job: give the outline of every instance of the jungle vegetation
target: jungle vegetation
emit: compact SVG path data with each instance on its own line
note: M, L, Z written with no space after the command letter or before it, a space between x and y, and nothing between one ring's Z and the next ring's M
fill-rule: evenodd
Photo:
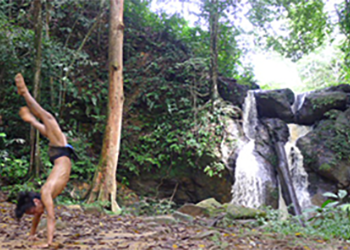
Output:
M268 0L226 1L208 0L192 1L198 9L197 15L198 25L194 25L184 18L181 10L171 15L165 13L157 14L151 11L151 0L125 0L124 17L123 71L125 98L123 113L120 152L118 164L117 181L127 184L130 175L138 175L145 171L177 175L185 168L209 169L208 173L216 174L222 167L213 154L223 132L216 126L220 107L214 106L216 80L218 76L234 78L243 83L255 82L251 63L243 59L253 49L244 39L253 39L256 46L265 51L275 51L301 65L301 75L306 90L348 82L350 75L350 3L344 0L335 5L336 12L329 12L326 6L333 1ZM0 0L0 187L14 195L21 189L37 189L47 176L51 166L47 154L47 141L30 132L30 128L20 120L17 109L25 103L16 93L13 78L17 72L22 72L32 91L36 91L36 97L43 107L55 115L81 158L74 164L71 177L72 181L91 182L99 160L107 118L108 86L108 26L109 1L57 0L40 0L41 6L39 14L33 1L21 0ZM322 54L329 43L337 51L329 57L309 56ZM243 12L253 27L246 31L239 20ZM31 148L36 137L37 160L31 159ZM35 77L40 68L40 79ZM213 159L210 164L202 159Z

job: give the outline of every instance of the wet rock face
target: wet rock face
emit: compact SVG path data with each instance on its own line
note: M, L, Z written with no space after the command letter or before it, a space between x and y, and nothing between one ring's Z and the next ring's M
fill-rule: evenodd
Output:
M279 119L261 119L261 121L264 125L268 131L270 135L274 137L274 140L278 142L282 142L286 143L288 141L289 135L289 130L287 124L283 121Z
M291 105L294 103L294 93L289 89L282 89L278 90L267 90L254 92L256 100L258 113L259 118L278 118L288 123L294 121L294 116Z
M295 123L303 125L311 125L318 121L322 119L327 112L334 109L344 111L347 107L349 98L349 94L339 91L331 92L325 91L323 92L313 92L306 96L300 108L296 111L295 116Z
M256 136L255 140L256 140L255 148L256 152L269 162L273 166L277 166L277 159L275 150L273 142L276 141L283 142L287 142L289 137L289 131L286 123L279 119L265 119L260 120L256 129Z
M320 206L328 199L327 197L323 196L324 193L329 192L333 193L337 193L337 183L321 176L315 172L309 172L308 175L309 186L308 187L308 191L310 195L311 201L313 205Z
M313 130L303 137L298 139L297 144L304 157L304 166L308 171L312 171L332 182L338 183L338 185L344 188L350 186L350 170L349 166L350 144L350 108L344 112L339 113L338 116L333 119L323 120L317 124Z
M343 111L350 106L350 89L349 85L339 85L319 91L315 91L307 94L297 95L297 102L293 108L293 106L295 97L293 92L289 89L271 90L261 90L254 92L256 100L258 115L259 118L277 118L289 123L294 123L302 125L311 125L325 118L325 115L331 110L338 110Z
M272 142L272 138L270 136L269 132L266 128L263 123L259 122L256 128L255 147L256 152L272 165L272 166L276 166L277 162L276 156L275 153Z
M218 91L221 97L226 101L228 101L234 105L239 107L242 108L244 101L248 91L249 90L259 89L260 87L256 84L255 83L243 84L238 83L236 79L223 77L220 77L218 83Z

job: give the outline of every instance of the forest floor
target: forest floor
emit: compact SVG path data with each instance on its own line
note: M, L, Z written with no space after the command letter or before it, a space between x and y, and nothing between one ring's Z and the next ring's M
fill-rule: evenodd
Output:
M131 249L139 250L148 249L189 249L193 250L200 249L281 249L285 250L292 249L350 249L350 244L334 239L327 241L321 239L306 237L299 235L287 235L268 233L243 226L225 227L209 227L204 218L197 218L190 222L173 221L170 216L147 217L143 216L122 216L110 215L96 211L82 210L80 206L75 205L66 207L59 204L56 208L56 228L54 244L50 249ZM37 245L45 242L45 214L40 225L38 235L41 241L31 242L27 240L31 224L31 216L25 214L20 223L13 218L14 203L0 202L0 249L33 249Z

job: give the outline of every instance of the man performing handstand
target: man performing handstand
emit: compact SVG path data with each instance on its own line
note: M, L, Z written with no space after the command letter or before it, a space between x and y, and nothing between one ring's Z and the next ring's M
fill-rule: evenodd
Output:
M31 240L37 240L36 233L37 226L44 211L46 208L47 214L47 244L37 246L43 248L51 246L52 245L55 226L54 204L53 199L61 193L65 187L69 179L71 170L71 158L76 156L72 147L68 144L65 136L62 132L55 118L48 112L41 107L31 95L28 90L21 74L19 72L15 78L18 94L24 97L28 107L22 107L19 112L19 114L24 121L29 123L37 129L41 134L49 139L49 152L50 160L54 166L45 184L41 189L41 193L37 194L32 192L20 193L18 203L15 212L17 218L20 219L24 213L34 215L29 238ZM36 117L42 121L42 124L35 118Z

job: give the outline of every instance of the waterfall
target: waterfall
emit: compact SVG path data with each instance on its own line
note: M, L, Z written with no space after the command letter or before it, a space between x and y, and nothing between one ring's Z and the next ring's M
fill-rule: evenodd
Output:
M231 202L234 204L242 205L248 207L256 208L264 204L266 199L266 190L270 181L270 176L264 165L264 159L255 152L255 140L254 142L256 127L258 122L257 117L257 113L255 97L253 91L249 91L245 100L243 110L243 130L248 140L242 141L243 145L240 150L236 161L235 180L232 190L233 198Z
M297 94L296 94L294 103L292 107L292 110L294 114L301 108L304 102L306 97L311 93L313 92L311 91L307 92L305 92Z
M253 140L254 140L255 136L255 132L258 121L257 114L256 100L254 95L254 91L248 91L247 95L244 102L243 113L243 129L244 133L248 139Z
M296 145L297 139L305 135L312 130L312 126L305 126L294 124L288 124L290 135L289 141L286 143L285 148L288 159L289 170L291 174L292 179L299 202L302 209L308 208L312 205L309 193L307 189L309 184L308 180L308 176L303 166L303 156L300 151ZM294 115L301 108L306 98L311 92L304 92L296 95L294 104L293 104L292 108Z
M255 144L254 140L250 140L249 142L244 145L240 151L239 155L236 162L235 182L233 186L232 191L233 196L232 203L235 204L242 205L247 207L256 208L264 204L265 204L266 197L265 193L266 185L269 179L269 176L263 165L263 161L262 157L258 155L254 152Z
M240 148L236 162L235 177L235 181L232 188L232 203L235 204L253 208L256 208L262 205L266 205L275 183L274 177L268 169L266 160L255 151L255 136L258 123L256 103L254 91L249 91L245 100L243 110L243 128L246 138L240 142L244 145ZM303 167L303 157L300 151L295 144L297 139L310 131L310 127L304 126L298 126L293 124L289 124L290 136L289 140L285 146L285 150L288 160L288 165L294 188L301 207L303 210L311 205L309 194L307 190L308 186L308 177L306 172ZM298 109L304 99L305 95L301 95L297 104L296 109ZM281 194L279 199L282 200Z
M301 137L308 133L312 128L308 126L301 126L294 124L288 124L290 135L289 141L286 143L285 148L288 159L288 163L289 169L294 187L302 210L311 206L310 194L309 196L308 187L309 183L308 180L308 176L303 166L303 156L300 151L296 145L296 140Z

